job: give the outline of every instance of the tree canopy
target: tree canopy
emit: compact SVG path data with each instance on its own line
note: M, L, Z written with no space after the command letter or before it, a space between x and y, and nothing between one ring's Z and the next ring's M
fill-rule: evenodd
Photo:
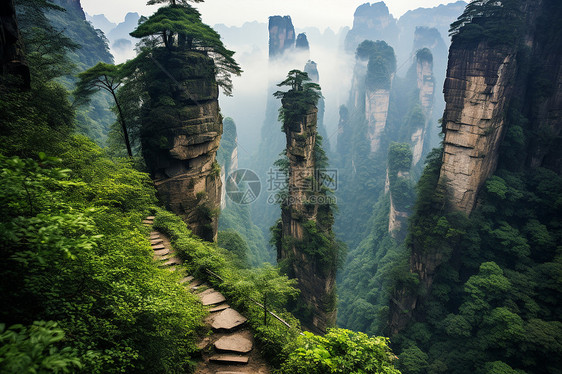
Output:
M319 100L322 96L320 91L321 89L318 84L312 83L306 72L295 69L289 72L286 79L277 85L279 87L287 86L291 88L287 91L277 91L272 95L287 102L287 105L283 105L279 110L279 121L290 120L294 120L301 116L305 115L311 106L316 106Z
M232 85L230 78L231 74L240 75L242 70L233 57L234 52L226 48L222 42L219 34L209 26L202 22L200 12L182 0L181 5L174 2L170 5L162 7L134 30L130 35L137 38L153 38L154 46L163 46L169 50L191 50L205 52L213 58L217 67L217 83L222 86L226 95L231 95Z
M117 89L121 86L122 80L122 65L116 65L100 62L91 68L78 74L79 81L76 86L75 93L78 103L82 103L88 101L90 96L98 90L103 89L111 94L115 102L117 109L125 143L127 148L127 152L129 157L133 156L124 115L117 96Z

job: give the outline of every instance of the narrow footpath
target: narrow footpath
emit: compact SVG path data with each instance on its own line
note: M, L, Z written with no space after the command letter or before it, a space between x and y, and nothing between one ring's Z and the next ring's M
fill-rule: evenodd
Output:
M189 275L185 274L184 278L180 281L189 290L197 295L204 306L208 308L209 314L205 321L207 332L197 345L201 351L202 357L196 369L195 374L267 374L271 372L265 361L254 347L254 337L246 323L248 319L229 306L225 297L219 292L215 290L208 284ZM153 257L160 268L165 268L171 271L184 271L177 266L182 264L181 260L175 253L168 238L158 231L151 231L150 236L150 242L154 252ZM154 216L148 216L142 223L148 227L152 226Z

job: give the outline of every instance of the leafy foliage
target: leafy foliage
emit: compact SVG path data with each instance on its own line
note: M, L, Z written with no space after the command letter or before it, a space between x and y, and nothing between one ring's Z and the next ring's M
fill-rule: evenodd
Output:
M15 325L5 330L5 325L0 324L0 371L5 372L28 374L35 373L67 373L72 372L82 367L80 360L78 359L76 351L68 347L59 350L55 345L64 339L64 331L59 328L55 322L36 321L28 328L21 325Z
M453 41L463 45L475 45L479 42L485 40L493 45L516 45L521 36L523 31L523 14L521 8L522 4L520 0L504 0L500 1L490 0L472 0L467 6L465 10L458 20L451 24L449 32L453 39Z
M183 221L178 217L168 212L158 210L154 222L154 227L170 237L175 250L184 258L188 272L195 275L200 279L205 279L228 298L229 304L234 306L248 318L260 348L265 357L277 366L287 358L283 348L295 340L299 333L300 322L284 309L285 302L296 294L294 283L285 276L280 274L278 269L268 264L260 268L250 270L238 267L232 253L211 243L203 241L193 236ZM263 307L256 305L252 299L262 301L267 298L267 304L274 307L275 313L289 323L293 328L289 328L269 316L265 324ZM208 270L220 277L220 279L208 272Z
M290 347L291 351L287 360L282 366L278 373L292 373L315 374L338 373L391 373L400 374L393 366L394 357L387 345L389 340L379 337L369 337L365 334L343 329L329 329L325 336L318 336L305 332L303 336L299 337L296 343Z
M154 267L145 230L139 223L155 201L155 192L147 175L132 169L128 163L110 161L99 148L86 139L75 137L62 146L62 161L41 155L40 162L16 157L0 157L2 178L0 235L3 242L0 293L4 306L0 318L5 322L29 324L36 319L56 320L66 335L65 346L74 349L86 372L116 372L142 370L148 372L161 371L163 366L169 371L189 368L196 335L203 312L198 301L178 284L176 276ZM14 282L22 286L14 289Z
M159 43L146 42L154 48L162 45L167 49L172 50L176 49L183 50L198 50L210 55L214 59L218 74L217 82L223 88L226 95L231 95L232 89L231 74L240 75L242 70L233 58L234 52L227 49L220 39L220 35L210 27L202 22L200 13L184 1L180 3L173 1L171 5L159 8L156 13L152 15L142 23L130 35L134 37L141 38L157 37L161 38Z
M311 106L316 107L317 103L321 96L319 84L311 83L307 73L294 69L289 72L286 79L277 85L279 87L287 86L291 88L287 91L276 91L273 95L274 97L282 100L283 105L280 107L278 120L281 122L292 123L306 115Z
M88 102L91 95L98 90L102 89L110 93L113 99L119 115L119 120L126 146L128 155L131 159L133 156L129 138L127 126L123 111L117 96L117 90L121 84L122 74L121 67L100 62L88 70L81 72L78 76L79 80L74 93L77 98L77 102Z
M390 89L391 76L396 70L396 59L393 48L383 41L377 41L365 40L357 46L356 54L356 58L362 60L368 60L367 70L366 85L369 88L383 88Z

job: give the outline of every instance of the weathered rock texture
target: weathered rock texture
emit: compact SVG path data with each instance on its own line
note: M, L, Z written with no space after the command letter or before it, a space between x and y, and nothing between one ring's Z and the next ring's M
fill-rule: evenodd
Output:
M222 124L218 103L218 90L215 78L215 67L212 59L200 53L192 52L177 52L157 51L154 57L163 67L155 71L148 88L151 101L150 106L143 122L142 135L143 155L154 180L159 196L169 209L182 217L194 233L207 240L215 240L218 222L216 214L221 202L221 189L220 170L215 160L222 133Z
M350 53L355 52L355 48L364 40L384 40L391 45L395 45L398 39L398 34L399 30L396 23L396 19L391 15L385 3L381 1L372 4L366 3L357 8L354 14L353 28L348 33L345 40L345 49Z
M393 238L403 240L405 236L405 230L408 218L410 215L410 211L405 209L395 203L392 192L390 194L390 200L389 223L388 230ZM403 172L398 172L395 177L398 183L402 180L406 181L410 181L410 174L408 170ZM389 180L388 184L390 189L391 185ZM388 168L387 171L388 174Z
M416 67L417 85L419 92L419 101L421 105L423 114L425 118L425 122L422 128L417 128L411 136L411 142L413 146L413 159L412 164L415 165L420 161L424 150L424 145L428 140L429 127L432 119L432 115L434 100L434 86L435 86L433 74L433 60L427 56L418 55L416 59Z
M323 97L321 97L318 102L317 106L318 110L317 119L317 132L322 138L322 144L324 149L330 149L329 137L324 124L325 105L325 101ZM306 72L311 80L311 82L319 84L320 82L320 76L318 71L318 67L317 63L311 60L308 60L305 66L303 71Z
M500 143L503 136L506 110L513 93L517 68L514 48L492 48L486 43L482 43L475 49L458 48L454 43L450 50L448 72L444 87L446 106L443 121L445 131L443 164L440 176L440 182L446 189L450 202L454 208L470 215L475 205L477 193L487 178L495 171Z
M521 6L526 19L521 42L525 44L527 60L519 59L517 45L491 45L486 39L475 44L453 42L450 49L447 76L444 87L446 106L443 119L444 133L444 152L439 178L439 186L451 208L469 215L475 207L479 191L486 180L495 170L498 163L499 151L507 125L506 115L510 106L517 105L516 110L529 120L527 145L521 150L527 158L525 166L532 168L541 166L562 173L560 165L562 143L559 136L562 131L562 51L560 45L560 28L537 33L538 21L552 18L547 9L555 3L539 0L524 0ZM430 248L417 248L413 247L410 256L410 271L419 277L421 290L430 290L436 270L443 262L443 254ZM391 312L390 331L395 333L403 329L415 314L417 305L424 302L424 298L405 289L395 291ZM550 91L540 100L527 99L546 92L529 83L542 78L549 82ZM551 136L552 142L538 140L536 135L544 131ZM534 71L526 68L528 63L534 65Z
M294 27L290 16L271 16L269 19L269 55L270 59L282 56L285 51L294 48L296 39Z
M30 71L24 57L23 43L19 31L16 16L14 2L13 0L3 1L0 6L0 76L12 75L20 78L22 87L30 87Z
M365 93L365 117L367 120L367 130L370 143L370 149L371 153L377 152L379 148L382 135L386 126L389 106L390 102L390 89L380 88L376 89L367 89Z
M311 199L318 195L312 181L315 175L316 163L314 150L316 141L317 121L317 107L311 107L305 116L298 121L290 123L285 122L284 127L287 143L286 153L289 161L289 197L282 207L282 239L286 244L278 248L278 261L289 259L291 268L288 273L298 280L298 287L301 291L300 298L312 313L311 321L303 320L302 325L314 332L324 333L327 328L335 325L336 318L335 299L335 270L326 270L313 255L302 250L301 244L307 241L308 230L304 226L312 221L318 231L329 236L331 232L331 223L323 226L326 222L319 222L319 216L331 216L331 212L327 206L317 203L310 203ZM283 107L290 105L284 100Z

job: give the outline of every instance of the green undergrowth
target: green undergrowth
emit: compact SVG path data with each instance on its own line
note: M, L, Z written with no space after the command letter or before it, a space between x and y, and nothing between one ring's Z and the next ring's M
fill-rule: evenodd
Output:
M146 228L140 223L156 202L154 188L148 175L134 169L130 160L110 160L103 150L84 137L73 136L59 144L59 158L54 158L41 154L35 159L0 155L0 238L2 242L0 270L0 331L0 372L34 373L40 372L127 373L187 372L193 367L197 336L205 313L197 298L178 283L179 276L155 266Z
M278 269L267 263L258 268L249 270L238 267L239 262L231 252L193 236L182 220L173 214L163 210L157 210L153 228L169 236L173 246L183 260L186 271L199 279L203 279L226 296L230 305L246 316L256 339L258 348L278 374L291 373L309 374L324 373L400 373L393 366L394 356L388 347L388 340L380 337L370 337L365 334L342 329L330 329L324 337L307 332L301 333L299 321L283 309L286 302L298 294L294 287L295 282L280 274ZM268 305L274 312L293 327L289 328L270 315L265 322L263 307L257 305L252 299Z
M248 320L258 344L260 350L267 360L275 366L287 359L283 349L297 338L300 332L300 322L289 313L282 309L288 298L294 297L297 292L294 286L295 282L280 274L276 268L269 264L264 264L261 268L249 269L244 269L237 266L240 262L234 254L225 249L219 247L215 244L203 241L192 234L185 224L178 216L163 210L157 210L155 217L153 228L163 233L169 237L174 249L184 261L184 266L189 274L206 281L216 289L220 290L227 298L230 305L243 314ZM293 327L289 328L271 316L267 316L267 324L264 324L264 309L256 304L252 299L258 301L263 304L265 298L266 303L275 313ZM221 279L207 271L217 274Z

